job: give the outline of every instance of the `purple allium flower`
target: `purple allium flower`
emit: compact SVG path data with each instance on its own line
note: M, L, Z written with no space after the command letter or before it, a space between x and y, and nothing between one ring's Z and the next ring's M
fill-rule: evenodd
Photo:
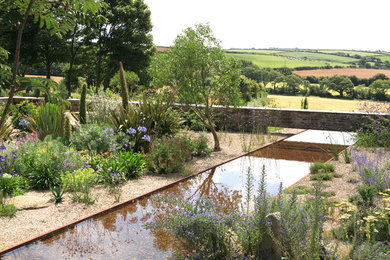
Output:
M0 150L6 150L6 148L3 144L1 147L0 145Z
M136 130L134 128L131 128L127 129L126 133L127 131L127 134L134 136L136 134Z

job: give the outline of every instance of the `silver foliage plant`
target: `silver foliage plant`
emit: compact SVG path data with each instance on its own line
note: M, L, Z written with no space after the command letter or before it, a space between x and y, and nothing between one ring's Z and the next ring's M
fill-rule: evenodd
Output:
M107 121L107 116L112 114L110 113L120 107L120 101L118 100L111 99L107 94L103 92L98 95L93 95L89 98L87 102L88 106L88 123L93 123L97 124L106 123Z

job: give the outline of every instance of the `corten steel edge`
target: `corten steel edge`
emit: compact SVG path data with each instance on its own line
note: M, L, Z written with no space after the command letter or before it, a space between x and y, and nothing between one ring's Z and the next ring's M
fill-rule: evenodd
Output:
M80 223L86 220L100 216L116 210L129 204L137 200L141 199L145 197L166 189L176 184L184 181L194 177L200 174L239 158L250 154L253 152L260 150L277 143L281 142L290 136L286 136L274 142L267 144L261 146L252 151L244 153L235 157L215 165L196 173L186 177L180 179L163 186L155 189L146 193L118 204L111 207L92 214L68 224L47 232L43 234L23 242L13 246L0 251L0 260L3 255L10 252L39 240L45 239L53 236L61 232L71 228ZM298 134L303 132L307 130L303 130L296 134Z

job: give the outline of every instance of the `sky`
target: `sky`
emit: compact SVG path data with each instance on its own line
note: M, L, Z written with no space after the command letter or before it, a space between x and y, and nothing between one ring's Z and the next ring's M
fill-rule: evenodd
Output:
M390 0L239 0L144 0L151 11L151 17L153 25L152 35L156 46L171 46L177 35L183 32L185 28L193 26L198 23L208 23L217 39L221 40L223 48L296 48L319 49L377 50L390 51L390 21L389 17L390 5Z

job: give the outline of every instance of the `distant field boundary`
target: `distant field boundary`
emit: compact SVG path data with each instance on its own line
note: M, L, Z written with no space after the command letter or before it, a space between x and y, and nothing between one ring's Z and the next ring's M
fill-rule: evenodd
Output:
M360 69L356 68L357 69L351 68L343 68L341 69L324 69L302 70L298 70L292 71L296 74L300 76L314 76L318 77L323 76L331 76L338 75L353 76L353 75L359 78L370 78L374 76L379 73L382 73L389 77L390 77L390 70L380 69L363 69L365 68Z

